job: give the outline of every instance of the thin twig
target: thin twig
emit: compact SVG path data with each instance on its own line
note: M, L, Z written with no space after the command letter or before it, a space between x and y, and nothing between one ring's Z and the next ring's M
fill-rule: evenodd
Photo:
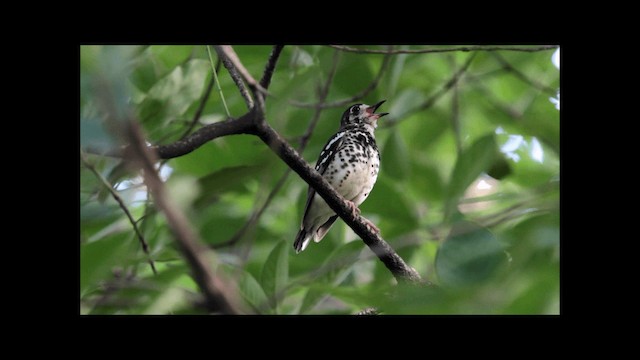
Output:
M517 69L502 56L498 53L492 53L495 59L502 65L504 69L510 72L517 78L531 86L550 95L555 96L556 94L556 89L550 87L536 80L531 78L519 70Z
M149 252L149 248L142 233L138 228L137 223L128 209L123 200L107 179L103 177L87 159L83 151L80 149L80 155L82 163L96 176L110 193L114 199L119 205L127 217L132 226L144 252L147 256L147 260L154 274L157 275L157 271L152 258Z
M550 50L558 48L558 45L547 45L532 47L495 46L462 46L447 48L434 48L412 49L385 50L356 48L340 45L328 45L331 47L339 50L361 54L419 54L432 53L455 52L460 51L464 52L477 51L508 51L531 52Z
M257 82L251 75L239 59L237 55L232 47L228 45L221 46L216 46L215 48L219 55L222 55L223 59L223 64L225 57L230 62L230 66L235 71L241 75L244 80L253 92L259 91L264 94L268 94L268 91ZM277 57L274 59L277 60ZM227 64L224 66L227 67Z
M265 89L269 87L273 73L274 73L277 62L282 51L285 45L275 45L273 48L264 70L263 75L260 81L259 85Z
M222 91L220 83L217 76L218 69L217 67L213 65L213 61L209 46L206 46L210 63L212 68L213 77L217 86L217 89L219 93L224 107L227 115L229 117L231 117L231 115L225 100L224 95Z
M188 127L185 131L180 138L183 138L190 134L193 129L197 124L201 116L205 106L210 96L212 88L216 82L217 76L212 75L201 100L194 116ZM214 73L217 73L221 64L219 57L213 70ZM226 102L225 104L225 110L226 108Z
M323 104L328 96L329 91L337 70L337 66L339 61L340 55L341 54L337 51L334 52L332 67L331 67L327 76L327 79L324 85L321 89L318 96L318 101L316 105L313 117L305 133L301 138L300 143L298 150L300 153L305 148L318 121L321 113L324 108Z
M474 76L468 76L467 80L470 80L471 86L476 89L482 94L484 99L492 106L496 109L503 112L513 119L521 119L524 114L524 112L509 104L497 98L495 94L490 90L486 86L483 81Z
M324 109L327 108L341 107L344 106L349 105L363 98L376 88L386 69L389 62L391 58L391 54L387 54L384 58L381 66L379 71L377 75L374 79L367 87L357 94L349 98L344 99L331 102L305 103L293 100L289 101L290 104L298 107L311 108L315 108L319 106Z
M470 65L475 56L475 53L470 55L460 69L452 75L452 77L447 81L438 90L425 100L422 104L411 110L405 113L403 118L398 119L390 118L379 127L383 129L390 127L395 125L401 121L407 118L412 114L418 111L422 111L431 107L459 81Z
M244 99L248 109L252 109L254 105L253 100L246 87L243 81L242 77L238 72L238 70L233 63L230 58L227 52L223 51L222 46L214 46L216 51L223 64L228 71L232 79L238 88L241 94Z
M455 137L455 143L458 156L459 156L462 150L462 138L460 126L459 105L459 90L458 81L456 81L453 86L453 92L451 102L452 110L451 119L452 123L452 127ZM450 58L452 64L455 64L455 60L452 58Z

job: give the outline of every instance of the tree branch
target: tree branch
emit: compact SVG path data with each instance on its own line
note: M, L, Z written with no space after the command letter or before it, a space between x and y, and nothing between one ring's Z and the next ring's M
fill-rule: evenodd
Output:
M285 45L275 45L273 48L260 81L260 86L266 90L269 87L271 80L273 74L278 60L281 53Z
M137 225L137 221L135 220L125 204L123 200L107 179L103 177L87 159L83 151L81 149L80 154L82 163L96 176L107 189L123 211L131 224L144 252L147 256L147 260L154 274L157 275L157 271L154 263L149 251L149 247Z
M202 127L192 134L182 139L167 145L152 146L151 149L156 151L158 155L161 159L168 159L178 157L189 153L203 145L207 142L222 136L238 134L252 134L254 126L252 113L250 112L237 119L231 119L207 125Z
M239 73L238 74L239 68L234 63L231 59L231 56L234 56L237 60L237 56L233 50L230 46L214 46L215 51L218 55L219 59L221 59L223 64L228 71L231 77L238 88L241 94L244 99L248 109L252 109L254 105L253 100L247 90ZM246 72L246 69L242 69Z
M393 55L400 54L419 54L432 53L455 52L460 51L464 52L477 51L506 51L533 52L557 49L559 45L547 45L532 47L495 46L462 46L447 48L434 48L398 50L363 49L340 45L328 45L331 47L338 50L361 54L389 54Z
M153 195L158 208L164 213L170 228L175 236L181 250L193 271L194 279L204 294L206 307L209 311L227 314L236 314L238 310L227 293L229 286L213 273L209 263L210 259L208 251L198 240L185 215L169 200L163 183L154 167L156 160L152 151L147 147L139 125L129 120L126 124L127 135L130 145L127 158L131 160L136 166L144 171L144 180L149 190Z
M228 45L224 45L220 46L216 46L216 51L224 57L228 59L233 66L252 90L255 96L257 90L265 94L268 94L267 90L258 83L251 75L241 62L232 47ZM276 56L274 61L277 61L277 57Z

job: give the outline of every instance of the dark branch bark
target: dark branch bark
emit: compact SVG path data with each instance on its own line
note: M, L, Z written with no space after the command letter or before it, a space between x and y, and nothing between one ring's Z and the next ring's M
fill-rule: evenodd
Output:
M207 125L202 127L192 134L171 144L155 146L150 148L157 151L158 156L162 159L168 159L178 157L187 154L203 145L207 142L222 136L238 134L252 134L254 126L251 111L237 119L231 119Z
M507 51L530 52L535 52L548 50L552 50L558 48L558 45L546 45L533 47L497 46L462 46L447 48L427 48L423 49L395 50L362 49L339 45L328 45L333 48L344 51L362 54L419 54L432 53L455 52L462 51L460 52L479 51Z
M282 45L275 45L273 48L259 84L265 89L268 89L273 74L278 60L282 50L285 47Z
M232 47L228 45L224 45L222 46L217 46L215 51L218 51L218 47L225 58L226 57L248 85L253 92L255 97L257 90L264 94L268 94L267 90L258 83L248 71L241 62ZM274 59L277 60L277 58Z
M228 71L232 79L238 88L249 110L254 106L253 100L250 95L244 84L243 80L236 67L230 57L230 50L224 48L232 48L229 46L214 46L214 48L220 59L221 59L224 66Z

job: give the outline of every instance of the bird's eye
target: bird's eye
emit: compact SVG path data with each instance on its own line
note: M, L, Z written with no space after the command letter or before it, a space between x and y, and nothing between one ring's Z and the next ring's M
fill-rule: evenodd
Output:
M352 107L352 113L354 114L358 114L360 110L360 107L359 106L356 106Z

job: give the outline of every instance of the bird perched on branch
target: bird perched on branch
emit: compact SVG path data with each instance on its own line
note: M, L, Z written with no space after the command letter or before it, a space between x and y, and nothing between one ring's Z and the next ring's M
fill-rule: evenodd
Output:
M328 141L321 152L315 168L346 200L355 215L360 213L358 206L368 197L377 179L380 162L380 156L375 140L374 131L377 126L377 120L388 113L374 113L386 100L382 100L374 105L358 104L352 105L343 113L339 130ZM301 228L295 239L294 248L297 254L304 250L312 238L317 242L321 241L336 220L338 216L313 189L309 187ZM376 232L380 231L373 223L365 219L369 227Z

